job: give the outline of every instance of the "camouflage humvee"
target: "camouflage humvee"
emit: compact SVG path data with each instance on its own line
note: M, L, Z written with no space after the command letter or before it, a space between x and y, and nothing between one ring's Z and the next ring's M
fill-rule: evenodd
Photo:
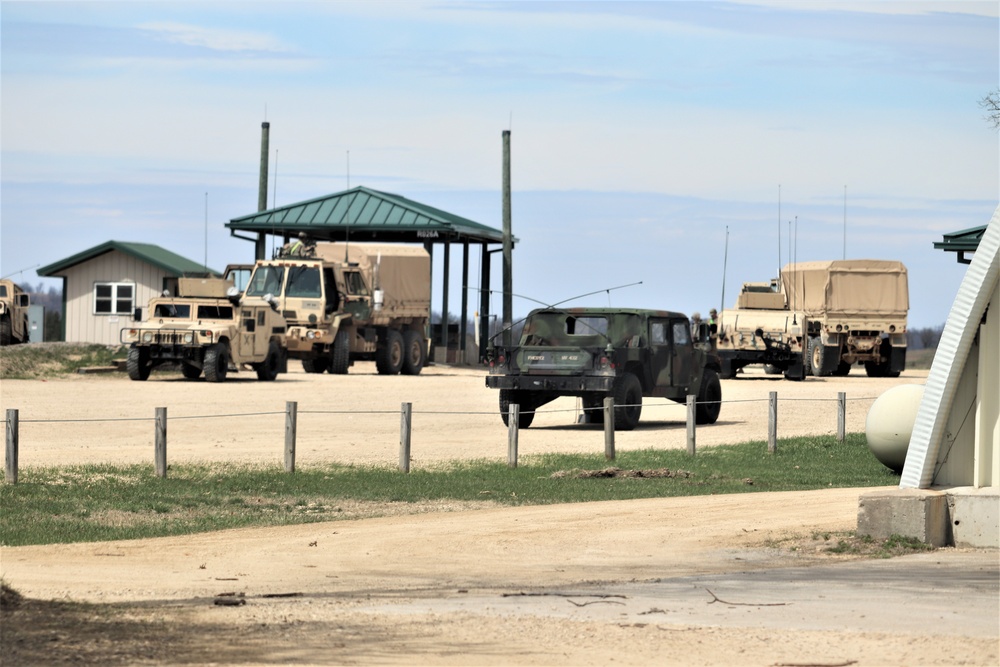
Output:
M8 345L29 342L29 325L28 310L30 303L30 297L17 285L9 280L0 280L0 345Z
M526 319L519 344L508 348L491 346L486 355L490 368L485 386L500 390L499 405L502 419L507 425L509 404L515 403L520 405L520 427L529 427L537 408L561 396L576 396L581 398L589 422L602 422L604 397L614 397L614 428L631 431L639 421L643 397L664 397L683 404L688 394L697 395L696 423L709 424L717 420L721 405L720 364L705 324L693 332L690 320L681 313L656 310L583 308L567 309L542 308L531 312Z
M273 304L260 297L242 296L234 287L232 281L216 278L179 278L177 296L156 297L149 302L147 321L120 330L120 342L130 345L127 361L127 370L131 380L142 381L147 380L153 367L167 362L180 363L184 378L197 379L203 371L208 382L223 382L230 370L237 371L242 367L254 370L259 380L272 381L285 367L284 357L286 322ZM137 311L136 321L142 319Z

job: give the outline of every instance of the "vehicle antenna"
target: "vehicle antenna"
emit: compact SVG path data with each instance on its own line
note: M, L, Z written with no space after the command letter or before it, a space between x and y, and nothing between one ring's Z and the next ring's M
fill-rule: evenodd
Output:
M779 183L778 188L778 235L777 239L778 249L778 260L777 264L778 268L777 274L780 280L781 262L781 223L780 225L781 217L781 186Z
M17 274L23 273L24 271L31 270L41 265L37 264L30 267L23 268L19 270L15 271L4 276L1 277L5 279Z
M727 271L728 253L728 247L729 229L727 224L726 228L725 241L723 275L721 296L719 312L720 318L719 322L721 323L721 315L724 311L726 275Z

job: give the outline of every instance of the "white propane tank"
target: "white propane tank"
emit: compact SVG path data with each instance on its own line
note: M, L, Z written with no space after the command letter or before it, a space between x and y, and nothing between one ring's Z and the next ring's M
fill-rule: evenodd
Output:
M908 384L893 387L881 394L871 406L866 419L866 433L868 447L882 464L900 474L904 466L910 438L917 413L924 391L924 386Z
M375 289L373 293L373 306L375 311L381 311L383 306L384 300L384 291L381 289Z

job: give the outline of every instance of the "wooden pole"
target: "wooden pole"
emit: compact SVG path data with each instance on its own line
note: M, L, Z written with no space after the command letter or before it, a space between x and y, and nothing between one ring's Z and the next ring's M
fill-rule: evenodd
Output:
M614 398L609 396L604 399L603 407L604 413L605 458L610 461L616 459L615 444L614 411Z
M155 410L155 444L154 448L155 470L155 475L161 478L166 478L167 474L167 407L157 407Z
M777 448L777 392L772 390L769 394L769 410L768 433L768 452L772 454L776 452Z
M286 406L284 462L286 473L293 473L295 470L296 441L297 423L297 402L293 401L287 401Z
M19 436L19 413L18 409L6 409L6 436L5 459L5 482L16 485L18 477L18 458Z
M838 392L838 415L837 438L838 442L844 442L846 435L846 392Z
M687 414L686 418L687 448L687 453L693 456L696 452L696 395L687 395L686 400Z
M404 401L401 405L401 422L399 462L399 468L403 473L408 473L410 469L411 430L412 408L412 403Z
M511 403L508 407L508 468L516 468L518 463L518 440L519 422L520 406L516 403Z

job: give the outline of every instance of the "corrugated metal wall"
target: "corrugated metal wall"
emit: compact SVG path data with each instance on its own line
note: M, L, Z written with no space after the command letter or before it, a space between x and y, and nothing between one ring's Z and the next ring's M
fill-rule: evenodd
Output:
M145 308L150 298L161 292L164 278L171 274L129 255L114 250L86 262L74 266L59 274L66 276L66 341L106 344L119 344L119 330L132 324L131 315L94 314L94 291L96 283L131 283L135 285L135 307Z

